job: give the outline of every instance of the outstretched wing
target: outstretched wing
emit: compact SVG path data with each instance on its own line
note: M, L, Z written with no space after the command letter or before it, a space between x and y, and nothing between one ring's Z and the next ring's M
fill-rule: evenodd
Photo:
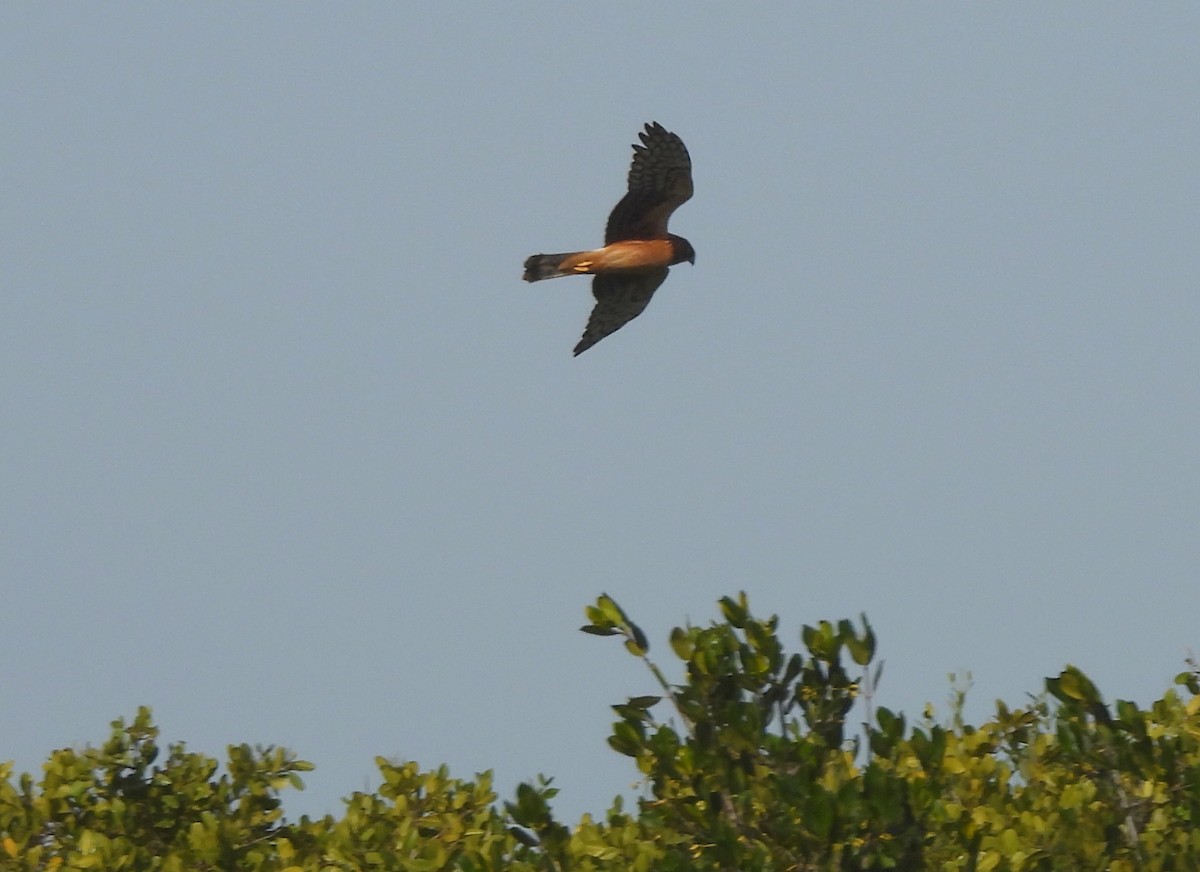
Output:
M580 354L642 313L657 289L667 276L670 269L664 267L652 270L624 273L603 273L595 275L592 288L596 301L581 340L574 349L574 356Z
M628 192L612 211L607 222L605 244L621 240L664 238L667 234L668 219L675 209L692 197L693 191L690 156L682 140L656 122L646 125L645 132L638 134L644 145L633 145L635 152L628 178Z

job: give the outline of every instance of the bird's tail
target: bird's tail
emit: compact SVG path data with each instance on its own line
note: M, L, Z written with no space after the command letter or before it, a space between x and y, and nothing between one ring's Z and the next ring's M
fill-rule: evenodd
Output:
M569 252L571 253L547 254L541 254L530 256L524 263L524 272L523 279L528 282L533 282L551 278L575 274L574 270L563 268L564 264L584 252Z

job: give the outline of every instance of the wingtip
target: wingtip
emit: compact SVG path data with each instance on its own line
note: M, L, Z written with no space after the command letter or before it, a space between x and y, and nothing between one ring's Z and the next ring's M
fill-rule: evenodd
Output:
M664 127L661 123L654 121L645 123L643 131L639 132L638 137L644 144L649 145L651 139L657 137L678 138ZM635 149L640 148L637 144L634 144Z
M590 338L585 334L573 349L573 357L577 357L581 354L595 345L604 337L594 338Z

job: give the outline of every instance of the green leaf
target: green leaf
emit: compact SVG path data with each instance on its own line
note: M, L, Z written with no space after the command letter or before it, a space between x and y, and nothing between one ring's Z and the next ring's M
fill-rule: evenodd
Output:
M628 700L628 705L634 708L643 709L647 709L658 703L663 698L660 696L643 696L633 697Z
M671 632L669 641L672 649L678 658L685 661L690 660L695 649L694 643L692 639L692 634L679 627L675 627Z
M612 627L600 626L594 624L590 625L585 625L579 628L582 632L599 636L607 636L622 635L620 630Z
M527 847L534 848L538 847L540 843L536 836L519 826L512 826L507 830L516 840ZM383 865L381 861L374 865Z
M630 741L628 737L613 734L608 737L607 742L612 749L623 755L636 758L639 754L641 749L638 743Z
M851 632L844 638L845 643L854 662L860 666L866 666L874 659L876 647L876 637L864 613L861 617L864 627L863 636L858 636Z
M783 684L789 684L796 679L802 670L803 666L802 656L797 653L792 655L788 660L782 681Z
M731 625L740 629L744 627L748 619L748 610L743 602L739 603L729 597L724 597L719 602L719 606L725 620Z
M605 620L613 624L619 625L623 625L627 623L627 619L623 611L615 601L605 593L597 599L596 607Z
M822 621L815 627L805 625L802 629L802 637L806 646L814 657L824 662L831 662L835 659L838 645L837 638L832 624L827 621Z
M1099 692L1093 683L1077 668L1073 666L1067 666L1059 676L1059 689L1068 698L1092 704L1101 702Z
M649 643L643 631L635 624L629 622L628 627L634 643L641 651L643 654L649 651Z

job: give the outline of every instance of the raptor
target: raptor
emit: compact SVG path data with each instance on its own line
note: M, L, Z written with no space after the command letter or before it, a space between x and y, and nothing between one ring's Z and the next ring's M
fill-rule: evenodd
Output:
M642 313L668 274L670 267L685 261L695 264L695 251L687 239L667 232L670 215L693 195L690 155L681 139L656 122L645 125L645 130L639 134L642 144L633 144L634 154L628 177L628 191L612 211L607 222L604 247L592 250L530 256L524 263L524 280L530 282L571 275L594 275L592 289L596 302L582 337L573 352L577 356Z

